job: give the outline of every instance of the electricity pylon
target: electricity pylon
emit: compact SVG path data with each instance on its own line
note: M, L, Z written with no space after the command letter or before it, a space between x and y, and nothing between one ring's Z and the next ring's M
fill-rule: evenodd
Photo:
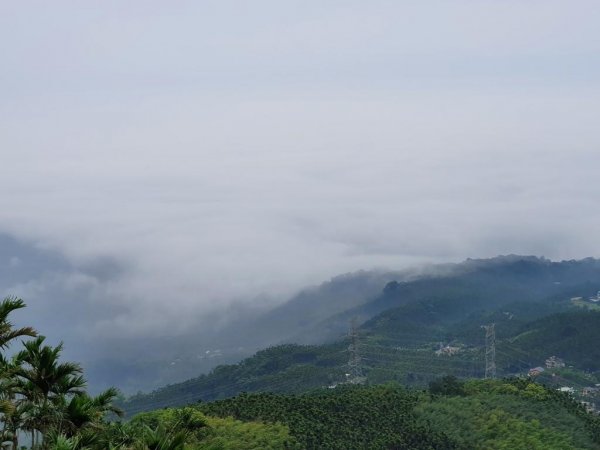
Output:
M348 364L349 372L347 375L347 382L354 384L359 384L364 383L366 379L363 375L360 353L359 352L359 336L357 328L356 318L351 319L351 325L349 335L350 343L348 348L349 354L349 359Z
M495 324L494 323L490 324L481 326L486 330L485 341L485 379L491 378L492 379L496 378L496 368L495 335Z

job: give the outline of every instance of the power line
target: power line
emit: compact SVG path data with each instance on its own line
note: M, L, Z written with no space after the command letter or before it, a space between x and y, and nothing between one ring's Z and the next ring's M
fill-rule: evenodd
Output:
M417 374L434 375L444 370L466 374L471 373L475 376L482 376L480 355L482 349L468 348L466 354L447 358L434 356L433 351L423 348L402 348L389 346L396 340L387 338L384 345L378 341L362 338L357 326L356 320L352 320L348 334L349 344L346 350L349 354L348 361L344 366L348 371L344 382L355 384L366 382L365 372L375 369L389 371L405 371L408 365L414 365L409 372ZM276 375L272 380L239 380L217 386L213 385L193 392L180 392L169 394L167 398L151 395L144 400L131 404L132 408L125 407L130 413L168 405L179 404L189 401L197 401L200 397L210 398L217 394L234 395L240 391L286 391L303 385L305 380L294 377L295 379L278 379ZM485 378L493 378L497 377L496 358L497 351L501 356L505 354L501 349L496 350L495 324L482 325L485 330ZM410 332L401 334L407 337L420 337L416 341L428 342L428 338ZM268 385L256 386L254 381L261 385L266 381ZM524 350L514 349L525 355ZM338 353L331 351L330 356ZM330 371L328 376L335 375ZM392 364L396 367L386 367ZM338 366L336 371L342 367Z

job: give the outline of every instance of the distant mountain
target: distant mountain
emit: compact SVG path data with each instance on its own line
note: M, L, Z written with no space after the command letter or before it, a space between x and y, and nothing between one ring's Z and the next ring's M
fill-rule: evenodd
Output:
M392 280L409 280L419 276L419 271L390 272L368 271L359 271L337 276L328 281L316 286L305 288L289 300L262 315L246 327L244 341L254 342L263 346L283 342L294 342L312 344L319 343L339 337L340 330L336 329L332 332L320 326L324 320L369 302L378 296L384 286Z
M508 255L487 259L469 259L462 263L431 266L407 279L396 279L387 283L380 293L371 299L318 322L306 335L317 336L323 341L329 341L339 337L347 330L349 321L355 317L361 324L383 312L409 305L413 313L403 310L398 311L411 328L415 326L414 314L425 314L418 309L427 309L429 320L433 320L436 315L444 322L460 319L478 309L488 309L515 301L534 301L553 295L577 295L582 292L586 295L595 294L600 274L600 261L590 258L584 260L556 262L533 256ZM298 339L294 342L315 343Z
M128 358L104 360L95 359L93 366L86 366L87 371L99 375L105 383L118 385L127 392L134 392L180 381L208 371L221 364L234 363L254 354L257 350L274 345L293 342L318 343L338 339L346 327L330 332L325 328L319 327L319 323L324 319L360 305L377 297L385 285L392 280L409 280L419 276L427 268L395 272L375 271L358 271L337 276L316 286L306 287L290 298L271 308L261 309L248 302L237 305L229 312L226 320L215 315L210 327L201 327L177 337L145 337L146 343L145 347L152 352L136 352L133 344L124 353Z
M314 335L328 336L328 343L321 345L282 345L261 351L237 364L220 366L205 375L130 399L125 406L131 412L159 406L184 404L191 401L223 398L245 391L298 392L347 380L349 354L348 342L339 334L348 329L348 318L359 317L362 323L358 348L362 369L371 382L397 381L410 384L423 384L436 377L447 373L467 377L483 376L484 334L480 325L496 322L498 371L509 374L525 370L532 364L543 364L544 359L552 354L563 355L579 370L595 371L600 369L592 364L598 353L585 348L596 339L595 329L600 330L600 314L585 310L571 301L572 297L588 297L600 290L600 262L594 259L554 262L542 258L509 256L482 260L469 260L461 264L445 265L438 271L429 268L427 272L397 281L388 281L378 294L361 302L354 296L350 308L317 322L318 313L301 311L302 300L312 309L327 302L327 290L340 295L321 311L334 312L344 306L343 295L357 281L352 277L342 278L320 287L309 296L301 295L266 317L285 323L291 331L296 326L314 330ZM385 280L386 274L378 278L371 275L357 283L363 288ZM437 351L441 347L453 348L453 357ZM569 345L578 348L567 352ZM330 340L337 333L338 340Z

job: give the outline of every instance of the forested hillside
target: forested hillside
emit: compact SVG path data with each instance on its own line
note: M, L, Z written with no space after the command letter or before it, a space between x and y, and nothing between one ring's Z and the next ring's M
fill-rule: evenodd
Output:
M389 282L377 297L359 307L330 319L334 325L347 316L373 314L357 328L356 356L360 359L360 370L370 383L394 381L409 385L422 386L445 373L465 378L483 378L485 367L485 335L481 325L494 323L496 335L496 362L499 375L525 375L530 368L544 364L545 359L554 355L563 358L577 375L580 384L598 382L599 346L589 344L600 340L600 314L573 302L570 298L594 296L600 287L600 264L595 260L572 261L557 263L535 258L504 257L480 261L468 261L462 265L446 268L443 275L402 282ZM207 374L145 394L132 397L122 405L129 414L159 407L183 405L200 400L206 401L225 398L244 392L268 391L297 393L314 388L339 384L348 381L349 363L352 356L348 348L350 340L342 336L337 342L310 346L290 344L268 348L237 364L220 366Z
M311 394L288 396L272 394L244 394L234 398L199 406L202 411L208 414L226 417L230 416L242 420L256 420L268 422L280 422L289 426L291 434L307 449L325 448L329 449L394 448L428 449L433 448L455 448L452 442L441 432L434 432L431 427L417 421L414 410L421 399L420 393L407 391L399 386L382 386L369 388L351 387L341 387L337 389L321 390Z
M524 379L473 381L462 383L450 376L432 382L428 391L407 390L399 385L390 384L371 387L347 386L300 395L245 394L226 400L198 405L201 411L209 415L270 423L282 423L288 426L292 436L306 449L509 449L514 450L557 449L600 449L600 418L586 412L568 396Z

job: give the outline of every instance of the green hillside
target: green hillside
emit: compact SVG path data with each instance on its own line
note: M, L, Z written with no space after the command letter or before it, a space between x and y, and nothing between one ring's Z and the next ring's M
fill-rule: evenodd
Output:
M289 396L266 393L262 394L244 394L234 398L200 406L200 410L207 414L225 417L233 417L240 420L255 420L267 422L280 422L288 426L292 435L307 449L325 448L330 449L395 448L432 449L455 448L449 439L441 432L436 432L416 420L414 410L420 399L420 393L407 391L399 386L381 386L366 388L346 386L335 389L321 390L311 394Z
M348 386L301 395L245 394L226 400L200 405L199 409L208 415L288 425L291 434L305 449L529 449L600 449L600 419L584 412L580 406L565 395L523 379L514 379L502 381L472 381L462 383L450 377L431 383L429 392L408 390L394 384L371 387Z
M562 358L589 384L598 382L599 346L590 343L600 342L600 314L577 306L569 299L574 296L585 297L596 292L600 282L600 271L596 260L556 263L534 258L517 259L511 258L464 263L473 266L471 271L465 268L457 274L402 283L389 282L379 297L364 305L361 310L387 308L364 321L358 330L357 354L360 359L360 368L369 383L399 382L406 385L423 386L437 377L448 374L464 378L483 378L485 366L485 341L482 324L496 323L496 361L499 375L526 374L531 367L543 365L546 358L554 355ZM268 348L236 364L219 366L209 373L190 380L129 398L122 406L130 414L165 406L180 406L200 400L207 401L230 397L242 392L276 392L299 393L311 389L348 382L349 340L343 337L333 343L309 346L288 344ZM450 353L444 353L440 348L450 349Z
M127 423L112 423L100 435L102 442L122 446L124 438L142 440L145 430L169 430L164 439L171 442L178 436L184 446L174 448L192 450L214 449L231 450L257 449L398 450L477 450L481 449L550 450L600 449L600 417L585 411L578 402L569 396L525 378L461 381L453 377L444 377L432 381L426 390L408 389L395 383L373 386L345 385L332 389L317 389L303 394L247 393L223 400L197 404L182 408L168 408L140 414Z
M265 391L299 393L309 389L332 385L346 381L348 355L347 342L317 346L283 345L264 350L238 364L221 366L210 373L189 381L160 389L151 394L130 398L123 406L130 413L167 406L174 406L229 397L241 392ZM484 372L483 335L478 320L468 319L462 329L466 337L463 344L453 327L439 329L439 335L409 347L394 347L393 334L378 333L376 328L362 330L360 347L361 366L370 383L399 382L404 384L420 386L443 374L451 374L465 378L482 377ZM503 336L502 321L498 320L497 362L499 374L525 373L531 367L542 364L549 355L561 356L587 378L587 384L598 382L597 372L584 373L587 362L594 358L599 350L578 351L571 348L579 334L566 341L560 331L554 333L549 330L570 329L583 322L587 325L584 336L587 342L598 342L600 338L600 313L573 312L554 314L530 322L518 323L511 334ZM436 355L438 336L454 338L453 345L460 349L458 354L451 356ZM512 323L504 313L497 312L490 315ZM541 342L533 342L540 334L548 337ZM557 350L564 348L571 349L564 354ZM473 345L478 338L480 345Z
M598 372L600 368L600 341L600 311L574 311L551 315L526 324L509 342L512 346L527 352L539 362L548 355L557 355L580 369L591 372Z

